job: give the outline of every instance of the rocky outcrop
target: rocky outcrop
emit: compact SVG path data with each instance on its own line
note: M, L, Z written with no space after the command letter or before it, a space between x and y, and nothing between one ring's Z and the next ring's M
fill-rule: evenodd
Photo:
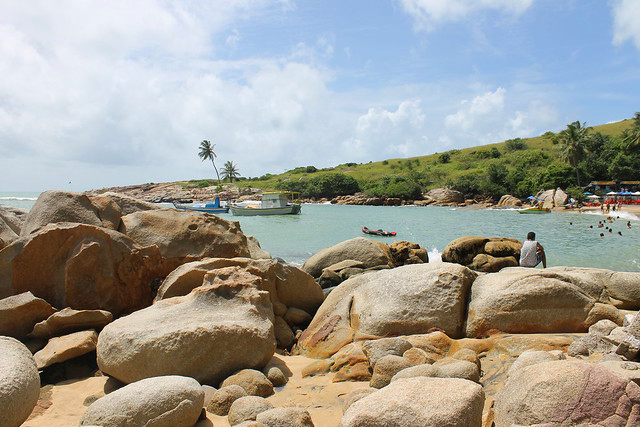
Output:
M25 221L21 229L21 236L26 236L51 223L80 223L100 227L103 225L99 215L98 209L87 196L82 194L63 191L46 191L41 193L34 205L26 216Z
M496 206L500 208L511 207L517 207L522 206L522 201L519 199L511 195L503 195L500 199Z
M232 385L238 385L246 391L248 395L254 396L267 397L274 393L273 385L262 372L254 369L244 369L227 378L222 382L221 387L222 388Z
M607 318L622 323L622 316L616 308L609 304L606 289L597 281L577 277L552 268L539 270L518 267L478 277L472 286L465 334L470 337L479 337L492 330L496 330L511 333L578 332L586 332L588 328L599 320Z
M82 224L61 223L48 225L36 232L20 238L0 252L0 298L28 291L58 307L70 307L76 309L100 309L109 311L116 316L150 305L152 296L151 283L163 270L162 258L156 247L141 247L126 236L113 230Z
M473 270L485 272L495 272L507 267L519 266L520 248L521 244L517 239L501 238L497 237L489 238L474 236L466 236L454 240L445 247L442 254L442 261L446 262L457 263L468 267Z
M98 337L98 334L92 330L77 332L67 335L50 339L45 347L33 355L38 369L41 370L56 363L63 362L88 353L95 350Z
M412 243L407 241L395 241L389 245L393 261L395 266L399 266L413 264L428 263L428 257L427 250L416 243Z
M233 402L229 410L228 419L230 425L234 426L246 421L255 421L258 414L268 410L273 409L273 405L264 398L256 396L245 396L247 397L242 397Z
M31 292L28 291L23 293L5 298L0 301L0 336L10 336L16 338L25 338L33 328L35 324L47 318L56 311L48 302L40 298L36 298Z
M373 336L378 337L426 333L432 328L439 328L452 337L461 337L468 291L476 275L472 270L455 264L440 263L436 264L417 264L355 276L344 282L332 291L319 309L311 323L299 339L299 350L307 356L321 358L330 356L358 337Z
M474 427L481 425L484 400L484 393L480 385L467 380L418 377L399 380L380 390L363 397L351 405L346 411L340 423L340 427L362 427L375 425L380 426L440 426L461 427L465 426Z
M246 235L248 247L250 255L250 258L255 259L270 259L273 257L268 252L261 248L261 246L259 242L255 236Z
M455 204L464 203L465 201L464 195L459 191L448 188L437 188L429 191L426 195L425 199L433 199L434 203L441 204Z
M183 263L209 257L231 258L236 257L250 257L246 236L242 232L238 222L228 221L214 215L197 212L183 212L173 209L158 209L136 212L123 216L119 231L125 234L138 243L144 246L156 245L172 270Z
M402 205L402 199L383 196L380 197L376 196L371 196L361 193L356 193L352 195L337 196L331 200L331 204L348 205L357 205L380 206L398 206Z
M542 190L535 195L536 199L542 202L544 208L551 208L564 206L567 202L568 196L560 187L555 190Z
M37 403L40 391L40 379L36 365L30 351L21 343L13 338L0 336L0 412L3 426L10 427L18 427L26 420Z
M152 306L116 320L105 327L99 336L97 348L98 366L104 372L128 384L144 378L162 375L179 375L190 376L203 383L215 385L231 374L243 368L261 369L271 359L276 346L273 328L273 315L271 303L267 292L259 291L254 282L218 282L195 289L188 296L171 298L157 302ZM260 281L259 277L253 276L255 281Z
M113 320L113 316L110 312L102 310L75 310L70 308L66 308L53 314L43 321L36 324L30 334L30 337L47 339L51 337L81 330L96 329L101 329Z
M495 422L497 427L517 425L538 425L542 424L565 425L637 425L640 420L640 386L631 381L621 378L602 367L574 361L551 361L521 368L513 373L496 396L495 407Z
M0 249L8 245L18 238L25 218L28 211L12 207L0 206Z
M231 385L226 387L222 387L213 393L210 400L207 404L207 411L222 416L226 416L228 413L231 406L234 401L242 397L247 396L247 392L239 385Z
M320 277L323 269L344 260L353 260L362 262L365 268L381 266L389 267L393 266L393 260L389 249L387 245L383 243L361 237L345 241L324 249L313 255L304 263L302 269L315 278Z
M192 378L177 376L162 376L139 381L116 390L97 400L89 406L80 423L81 426L104 426L114 427L137 426L178 427L191 427L195 425L202 411L204 398L204 393L197 381Z
M320 287L311 276L294 266L285 265L271 259L263 259L257 260L246 258L212 258L192 262L182 265L168 275L158 290L156 301L170 297L186 295L193 289L202 285L206 275L213 277L222 277L233 272L229 268L234 267L242 271L247 271L261 278L260 289L269 292L272 302L284 304L284 312L289 307L295 307L313 314L324 300L324 296Z
M315 427L309 413L306 409L299 407L284 407L282 408L275 408L259 413L256 418L256 421L267 427Z
M136 198L124 194L113 192L106 192L95 196L90 196L91 198L96 197L107 197L118 205L123 215L127 215L135 212L142 211L160 209L161 206Z

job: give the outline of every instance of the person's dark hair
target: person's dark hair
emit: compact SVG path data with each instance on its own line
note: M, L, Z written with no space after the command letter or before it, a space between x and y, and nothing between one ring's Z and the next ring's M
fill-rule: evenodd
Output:
M527 239L530 240L535 240L535 233L533 232L529 232L527 235Z

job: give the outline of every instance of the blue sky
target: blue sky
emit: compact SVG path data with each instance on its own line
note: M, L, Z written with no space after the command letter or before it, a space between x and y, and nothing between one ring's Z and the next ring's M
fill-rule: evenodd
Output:
M308 165L319 167L421 155L557 131L575 119L595 125L632 117L640 106L640 0L375 0L327 1L264 0L154 1L6 0L0 3L0 191L37 191L54 188L80 190L110 186L213 177L212 167L197 157L199 141L209 138L215 145L218 166L233 160L243 176L257 176Z

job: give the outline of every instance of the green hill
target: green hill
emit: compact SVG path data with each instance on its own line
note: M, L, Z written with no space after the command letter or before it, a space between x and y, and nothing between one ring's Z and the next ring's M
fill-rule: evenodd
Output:
M483 195L495 197L508 193L521 197L525 197L543 188L569 188L578 186L574 167L560 160L562 143L558 141L557 134L548 132L541 136L509 140L503 142L416 157L388 160L363 164L347 163L330 168L318 169L313 166L299 167L281 174L273 175L269 174L258 178L243 178L237 182L238 187L298 191L309 197L331 197L342 194L350 194L359 190L372 195L384 195L407 199L418 198L420 193L446 185L461 191L468 196ZM637 149L627 153L621 137L624 131L634 126L634 119L592 127L587 147L588 151L579 166L582 186L594 179L640 179L640 154ZM198 180L182 183L186 186L208 185Z

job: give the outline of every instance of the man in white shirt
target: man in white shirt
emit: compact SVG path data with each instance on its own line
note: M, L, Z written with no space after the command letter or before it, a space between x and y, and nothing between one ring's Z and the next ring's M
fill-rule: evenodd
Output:
M527 235L527 240L522 243L520 254L520 266L527 267L536 267L541 261L544 269L546 267L546 256L543 247L535 239L535 233L530 231Z

